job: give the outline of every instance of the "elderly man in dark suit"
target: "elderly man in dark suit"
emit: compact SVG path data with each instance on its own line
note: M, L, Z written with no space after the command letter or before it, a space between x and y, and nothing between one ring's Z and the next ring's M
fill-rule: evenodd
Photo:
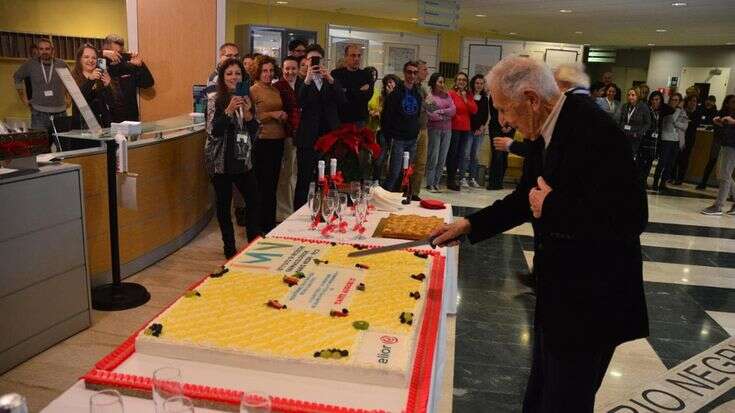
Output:
M647 199L633 162L630 146L620 128L586 96L560 93L549 68L542 63L524 57L509 57L498 63L488 75L488 83L502 124L514 127L532 140L524 164L521 182L513 193L478 212L435 231L437 245L454 244L457 237L467 234L471 242L481 241L531 220L538 241L534 258L534 268L538 278L532 367L524 402L523 412L593 412L595 397L617 344L648 336L648 323L642 279L642 257L639 237L647 222Z

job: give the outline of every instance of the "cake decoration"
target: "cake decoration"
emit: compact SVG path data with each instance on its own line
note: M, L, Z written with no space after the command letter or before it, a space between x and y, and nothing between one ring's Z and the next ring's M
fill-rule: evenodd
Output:
M299 278L292 276L284 276L283 278L283 282L287 284L290 287L298 284L299 282Z
M412 278L419 281L423 281L426 277L424 273L418 273L420 274L415 274L411 275L411 279Z
M151 335L155 337L159 337L162 334L163 324L153 323L145 330L144 334L147 335Z
M267 305L272 308L279 309L277 310L283 309L287 309L287 306L283 304L282 304L277 300L276 300L273 299L268 301Z
M345 308L341 309L343 310L331 310L330 312L330 316L335 317L345 317L348 315L349 311Z
M325 260L321 260L321 259L316 258L312 261L317 265L324 264L329 264L329 261Z
M366 321L356 321L352 324L355 329L360 330L367 330L369 327L369 323Z
M357 287L355 288L360 291L365 291L366 287L364 283L359 283Z
M370 268L369 266L364 264L358 263L354 265L357 268L364 269L366 270Z
M224 266L222 266L220 270L214 273L211 273L210 276L212 278L217 278L221 277L228 272L229 272L229 269Z
M338 359L349 356L349 351L347 350L333 348L335 349L330 349L318 351L314 353L314 358L334 359Z
M425 252L421 252L418 251L414 252L414 256L418 257L419 258L427 259L429 256L429 254Z
M407 312L402 312L399 318L402 324L405 324L412 325L413 321L413 313Z
M201 297L201 293L199 291L195 290L189 290L184 293L184 296L188 298L195 297Z
M417 300L421 298L419 291L417 291L409 293L409 296L416 299Z

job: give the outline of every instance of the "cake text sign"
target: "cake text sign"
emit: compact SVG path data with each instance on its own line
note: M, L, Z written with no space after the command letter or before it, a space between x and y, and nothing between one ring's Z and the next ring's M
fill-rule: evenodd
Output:
M318 258L322 253L325 247L321 245L297 244L286 241L263 241L258 242L253 248L248 248L236 256L233 260L228 263L228 267L233 267L243 269L255 269L268 272L277 272L287 274L291 274L303 270L314 258Z
M407 339L405 335L399 334L376 332L369 331L363 333L356 356L357 362L375 366L391 367L397 363L405 362L409 350L407 344Z
M313 265L306 267L303 271L306 277L296 285L290 288L288 293L280 302L287 305L289 309L306 311L329 315L332 310L339 311L349 307L349 303L357 287L364 279L363 271L355 268L346 268L324 265Z

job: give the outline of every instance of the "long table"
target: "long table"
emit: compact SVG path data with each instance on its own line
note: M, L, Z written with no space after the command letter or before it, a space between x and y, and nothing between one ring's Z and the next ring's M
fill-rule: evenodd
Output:
M406 397L406 389L367 385L265 372L134 353L114 371L118 372L150 377L156 368L164 366L173 366L181 369L184 382L209 386L250 391L271 392L276 388L278 394L298 399L347 406L356 406L369 409L382 409L392 411L402 411ZM434 357L427 412L436 412L441 398L441 380L443 376L447 339L446 316L441 316ZM46 407L42 412L53 413L86 411L92 391L86 389L81 380ZM446 260L444 293L442 299L442 315L456 313L457 247L440 249ZM307 239L323 239L320 233L308 229L308 212L303 209L296 212L267 235L271 237L287 237ZM447 223L452 221L451 206L444 210L433 211L424 209L412 204L397 213L442 217ZM150 400L123 396L126 412L155 412L154 405ZM347 233L341 240L337 234L332 241L378 245L387 245L402 241L370 237L363 240L353 240L355 233ZM388 212L372 211L368 217L366 234L372 234L381 218L387 216ZM337 398L331 393L323 390L339 388L341 392ZM197 412L216 412L216 410L197 408ZM380 399L374 396L380 394Z

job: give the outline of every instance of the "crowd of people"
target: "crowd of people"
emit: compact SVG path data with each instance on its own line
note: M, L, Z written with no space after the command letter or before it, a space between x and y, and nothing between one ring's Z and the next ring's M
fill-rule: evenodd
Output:
M486 189L502 190L509 152L522 157L528 154L529 140L517 140L515 129L502 122L482 74L471 77L460 71L451 80L436 72L429 77L428 63L420 60L405 62L402 77L390 73L381 78L375 67L361 67L363 48L358 44L347 44L335 70L327 71L323 47L297 39L288 44L289 55L280 62L269 56L255 53L241 55L237 44L225 43L219 49L220 60L207 82L205 165L215 189L218 218L227 258L235 254L235 239L230 210L233 200L237 224L246 227L249 240L269 231L305 203L321 154L313 147L318 138L346 123L373 129L382 150L369 175L388 190L399 190L403 153L408 151L413 169L409 189L412 200L418 200L421 189L432 193L479 188L485 177L477 157L485 136L492 140ZM642 181L646 182L656 159L652 190L663 191L684 181L698 126L713 125L716 134L699 190L704 188L721 154L717 202L701 212L710 215L722 214L724 203L735 187L731 178L735 163L735 95L727 96L718 112L714 95L699 103L699 91L693 87L686 90L686 97L674 92L667 101L662 93L641 84L622 93L610 72L592 85L582 65L561 65L553 71L558 89L566 94L586 95L617 123L627 138ZM79 48L71 74L101 126L106 127L112 122L138 120L137 89L152 87L155 80L139 55L125 52L123 38L109 34L100 51L88 43ZM52 41L44 39L37 43L37 55L25 62L14 75L20 99L31 108L32 128L50 129L52 120L69 122L68 128L81 129L85 121L53 69L68 66L55 56ZM96 143L69 139L61 141L62 150L79 149ZM66 108L72 104L72 118L66 118ZM101 67L100 56L109 63ZM244 83L247 90L235 90Z
M110 34L103 41L101 50L91 44L83 44L76 50L75 63L71 71L72 77L101 127L109 127L112 122L139 121L139 112L137 98L138 89L151 88L154 84L154 78L142 59L137 53L126 52L123 38L115 34ZM14 74L14 80L20 101L31 110L31 128L52 131L52 122L58 132L72 129L86 129L86 123L76 103L72 101L60 77L56 73L55 68L69 68L65 61L56 57L54 44L50 39L44 38L38 41L33 50L33 56L21 65ZM66 151L98 146L97 142L62 138L59 142L61 147L56 149ZM67 117L67 108L72 105L72 116Z

